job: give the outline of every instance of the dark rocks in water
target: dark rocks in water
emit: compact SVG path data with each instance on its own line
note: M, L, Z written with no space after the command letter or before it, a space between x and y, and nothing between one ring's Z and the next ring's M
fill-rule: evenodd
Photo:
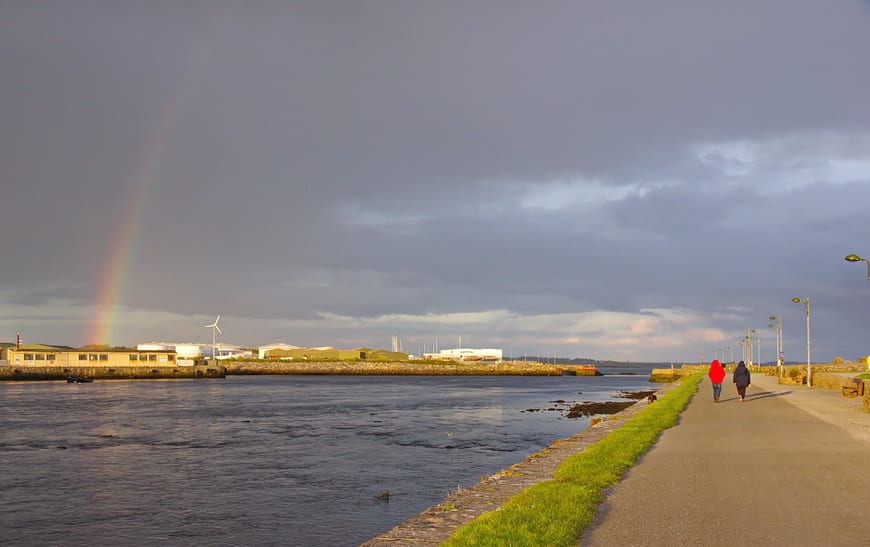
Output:
M385 490L375 496L377 500L384 501L389 501L391 494L390 490Z
M592 416L604 414L613 414L631 406L636 403L629 401L624 402L620 401L607 401L605 402L588 402L572 405L566 415L569 418L576 418L586 416Z

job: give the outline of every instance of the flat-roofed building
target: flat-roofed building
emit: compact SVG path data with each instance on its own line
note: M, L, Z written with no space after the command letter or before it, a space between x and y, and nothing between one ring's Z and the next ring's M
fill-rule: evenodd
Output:
M125 348L121 349L107 349L71 348L34 344L7 349L7 358L9 366L94 367L151 366L177 366L176 352L168 350L142 350Z
M291 344L283 343L274 343L258 347L258 359L265 359L269 358L269 353L275 350L292 350L301 349L300 347Z
M494 361L499 362L503 360L503 350L490 348L483 349L465 348L457 348L455 349L446 349L442 350L438 353L424 353L424 359L431 360L477 361Z

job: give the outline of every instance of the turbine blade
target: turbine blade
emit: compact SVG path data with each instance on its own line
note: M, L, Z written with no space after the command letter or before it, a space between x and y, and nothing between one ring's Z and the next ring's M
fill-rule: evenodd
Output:
M221 316L219 315L218 315L214 323L216 325L217 325L219 321Z
M214 327L217 331L219 333L223 334L220 328L215 324Z

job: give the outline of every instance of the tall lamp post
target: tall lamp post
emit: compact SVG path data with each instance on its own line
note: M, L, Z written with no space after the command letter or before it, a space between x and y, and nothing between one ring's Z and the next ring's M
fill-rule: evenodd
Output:
M867 263L867 279L870 283L870 261L867 259L859 256L853 253L846 256L845 260L849 262L858 262L863 261Z
M752 348L752 336L755 331L751 328L747 328L746 331L744 355L745 353L745 362L748 367L752 367L752 359L753 355Z
M757 366L760 366L760 355L757 350L758 344L753 342L753 337L757 341L759 341L757 329L750 329L748 334L749 344L749 364L754 364ZM759 362L753 363L753 357L752 353L753 347L756 347L756 355Z
M794 297L791 302L798 303L804 303L805 307L807 331L807 383L808 387L812 387L812 377L811 354L811 331L810 327L811 323L810 316L810 298L800 298Z
M758 366L763 366L763 361L761 355L761 348L760 331L756 331L756 341L757 363Z
M783 356L782 316L771 315L769 319L776 322L769 325L769 328L774 328L776 335L776 361L780 377L782 376Z

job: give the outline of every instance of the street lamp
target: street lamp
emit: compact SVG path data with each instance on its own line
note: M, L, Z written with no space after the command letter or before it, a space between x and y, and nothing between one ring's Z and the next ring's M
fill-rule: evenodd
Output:
M752 361L753 355L753 350L752 352L753 344L752 340L753 334L757 331L747 327L745 341L746 339L745 353L746 357L745 362L747 366L751 367L753 363Z
M791 302L798 303L804 303L805 307L807 331L807 383L808 387L812 387L812 377L811 354L810 307L810 298L800 298L794 297Z
M759 366L763 366L763 361L761 355L761 348L760 331L756 331L756 343L757 365Z
M858 262L863 261L867 263L867 280L870 281L870 261L867 259L859 256L853 253L846 256L844 260L851 262Z
M776 349L777 355L776 360L780 377L782 374L782 366L784 363L783 354L782 317L780 316L772 315L768 318L772 321L776 321L776 323L770 324L769 327L775 329L776 337Z
M752 358L752 351L753 343L752 341L753 335L756 335L757 330L753 329L746 329L746 337L749 341L749 349L747 350L749 353L749 361L746 362L747 365L752 366L753 365ZM760 364L759 362L755 364Z

